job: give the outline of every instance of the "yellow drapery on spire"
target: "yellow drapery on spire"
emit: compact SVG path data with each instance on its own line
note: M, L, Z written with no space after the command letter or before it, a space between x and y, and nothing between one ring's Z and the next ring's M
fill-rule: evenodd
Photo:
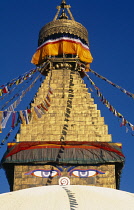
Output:
M55 56L60 55L64 53L65 54L69 54L78 55L79 59L84 62L88 63L92 63L92 61L93 59L89 49L88 46L84 46L79 40L78 43L75 39L75 41L67 39L61 39L57 41L48 42L41 45L37 50L33 56L31 62L36 65L40 65L38 64L42 63L46 56Z

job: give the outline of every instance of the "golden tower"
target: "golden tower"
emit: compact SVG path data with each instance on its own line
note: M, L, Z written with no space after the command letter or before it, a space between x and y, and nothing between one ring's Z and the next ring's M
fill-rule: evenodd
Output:
M121 144L117 143L112 143L112 139L110 134L108 134L108 126L104 123L104 119L100 114L94 101L84 83L83 79L84 71L88 71L90 63L92 62L92 56L89 49L88 37L88 33L85 27L74 20L73 16L70 10L71 7L63 0L60 6L57 7L58 11L53 21L45 25L41 30L39 34L38 47L36 53L33 55L32 62L39 67L40 72L46 77L38 92L36 97L31 105L31 120L29 124L25 125L22 118L22 123L20 132L17 136L16 143L9 143L8 150L3 159L3 163L10 186L10 190L18 190L31 187L50 185L89 185L113 188L119 188L120 174L124 161L124 157L121 150ZM85 69L83 70L82 65Z

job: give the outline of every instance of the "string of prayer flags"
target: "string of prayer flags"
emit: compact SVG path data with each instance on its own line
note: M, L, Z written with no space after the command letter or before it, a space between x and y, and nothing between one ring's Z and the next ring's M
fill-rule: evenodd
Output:
M34 120L38 120L37 119L42 117L42 115L44 115L48 110L50 106L50 102L47 100L47 96L40 104L34 107L32 107L32 109L23 110L19 112L19 114L21 121L24 127L27 123L28 125L33 117ZM48 93L51 94L52 94L52 90L53 89L49 88ZM50 100L50 95L49 98Z
M26 79L36 72L37 72L37 68L35 69L33 69L28 72L26 72L20 76L16 77L18 78L13 79L9 82L4 85L1 85L0 87L4 88L5 87L7 86L10 87L15 84L18 83L19 83L19 80L21 83L21 80L25 80Z
M53 92L52 88L49 87L48 93L46 97L42 102L42 103L38 105L35 107L34 107L36 115L37 113L38 118L41 118L42 115L45 114L46 110L47 112L50 106L50 94L53 94Z
M8 94L4 94L6 95L1 94L2 98L1 96L0 101L4 99L7 95L12 93L17 87L12 88L14 89L9 90Z
M26 94L27 92L31 90L31 89L37 81L41 76L42 75L38 75L35 79L30 85L27 89L22 91L20 97L15 101L14 102L14 103L10 105L7 109L8 111L11 110L11 106L13 110L19 105L22 100L22 99Z
M32 83L25 91L23 89L21 96L12 104L4 111L2 112L4 113L3 116L2 124L2 128L5 128L9 118L12 113L12 127L14 127L15 121L15 119L14 119L17 112L14 111L15 108L19 105L22 100L22 99L26 94L27 92L31 90L31 89L39 78L41 77L41 74L39 74ZM22 116L21 114L21 119L23 123L23 121Z
M9 137L11 133L19 123L25 124L23 125L29 124L33 116L33 119L37 119L37 116L35 112L33 112L33 111L35 107L31 108L33 109L28 109L20 111L14 111L14 108L16 108L22 98L27 92L28 91L33 87L35 83L41 76L41 74L40 74L25 91L22 91L22 95L12 104L4 111L0 111L0 132L2 132L2 128L5 128L8 120L10 116L12 116L11 123L11 127L12 127L8 134L6 136L2 141L0 144L0 145L4 145L5 142ZM50 94L53 94L52 89L49 87L48 93L45 100L47 106L49 107L50 105L51 104L47 101L47 97L48 98L50 102ZM45 113L44 109L40 110L39 108L36 110L40 111L41 117L43 113L44 115ZM47 66L48 64L47 62L47 65L43 65L43 68ZM42 71L42 67L40 67L40 72ZM7 91L5 88L5 92ZM42 83L42 80L41 81Z
M93 73L93 74L99 78L100 78L108 83L114 87L118 88L120 91L124 93L128 96L133 98L134 100L134 94L132 93L131 93L120 86L112 82L106 78L102 76L93 70L89 68L89 72ZM84 72L85 72L84 69L85 67L86 69L87 68L85 64L80 64L79 62L80 67L81 65L81 70ZM83 67L82 66L84 66L84 68Z
M6 107L8 103L14 99L16 97L20 95L20 91L22 90L18 90L18 94L17 92L14 96L11 96L13 97L9 99L11 100L9 100L0 108L1 110L5 107ZM18 86L17 86L15 87L14 87L11 89L9 91L8 94L7 94L3 95L0 99L1 100L2 100L7 96L8 96L9 93L10 94L18 88ZM23 89L26 85L27 84L33 79L33 77L32 75L29 79L29 80L26 81L22 87L21 85L21 89ZM37 72L36 71L36 73L37 73Z
M48 66L50 62L49 59L46 63L41 66L36 68L37 69L30 70L30 72L26 72L24 75L20 76L15 79L14 79L10 82L9 82L5 85L0 86L1 87L3 88L1 89L0 90L0 96L3 96L0 99L1 100L3 100L5 96L8 96L6 95L10 94L17 88L18 84L24 83L22 82L28 79L29 78L32 79L31 75L32 76L35 73L39 72L42 73L47 66ZM7 104L9 102L14 99L14 97L18 96L17 95L17 94L11 98L7 103L6 101L6 104L1 107L3 108L0 108L2 110ZM16 84L17 86L11 89L9 88L13 85ZM42 82L42 77L40 77L40 81ZM29 82L29 79L28 82L26 82L24 86ZM4 94L4 93L8 93L9 94Z
M12 127L4 139L1 141L0 146L0 148L3 144L4 146L5 140L6 142L15 128L16 127L17 127L20 122L20 118L18 114L18 120L17 118L16 123L14 127ZM20 129L20 127L17 132L18 134L18 132ZM16 133L15 136L17 135Z
M120 91L124 93L128 96L133 98L134 100L134 94L132 93L131 93L120 86L117 85L106 78L100 75L91 69L89 71L99 78L100 78L110 84L114 87L118 88Z
M11 86L16 85L18 85L22 83L26 80L30 78L33 74L37 72L37 69L33 69L31 70L30 71L30 72L24 74L24 75L17 77L19 78L14 79L10 82L9 82L5 85L0 86L1 87L0 92L0 96L3 96L3 94L11 92L10 91Z
M14 111L14 104L11 104L8 108L8 109L4 111L0 111L0 121L1 129L6 127L7 122L10 116L11 116L11 125L12 129L14 128L21 122L24 127L27 124L29 124L32 118L35 120L42 117L48 110L50 106L50 95L54 93L53 92L52 88L49 87L47 95L42 102L38 105L29 109L18 111ZM20 99L17 101L20 102ZM16 102L15 105L17 105Z
M134 125L127 121L122 114L117 111L108 101L102 94L99 90L99 89L91 79L88 74L84 71L85 75L86 75L90 82L93 86L97 92L97 96L99 97L101 102L112 112L115 116L121 119L122 119L122 121L120 125L122 128L122 126L126 126L128 125L132 130L133 132L134 130Z
M34 119L41 118L43 114L44 115L46 112L46 110L47 112L50 106L50 95L54 93L53 92L52 88L49 87L47 95L43 101L38 105L34 107L33 106L30 113L31 117L30 115L31 118L32 114Z
M0 145L0 149L2 145L3 146L10 136L12 132L13 132L15 128L11 128L7 135L6 136L1 142ZM15 137L13 138L16 138L17 134L15 134ZM19 132L19 128L18 131L16 133L18 133Z
M11 129L6 136L1 142L0 145L4 145L5 141L8 139L11 134L11 132L14 130L12 129Z

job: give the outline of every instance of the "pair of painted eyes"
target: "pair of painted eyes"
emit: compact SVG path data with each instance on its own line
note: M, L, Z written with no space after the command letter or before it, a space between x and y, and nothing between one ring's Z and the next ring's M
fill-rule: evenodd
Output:
M96 170L88 169L90 170L83 170L79 169L77 170L72 170L69 172L69 176L73 176L83 178L92 177L97 175L98 174L104 174L106 173ZM46 178L58 176L61 176L61 172L57 170L35 170L31 171L27 173L24 174L27 175L32 175L38 177Z

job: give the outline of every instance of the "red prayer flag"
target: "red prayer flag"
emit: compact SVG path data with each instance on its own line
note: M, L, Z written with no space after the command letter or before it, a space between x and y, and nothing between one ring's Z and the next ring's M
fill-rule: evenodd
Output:
M8 93L9 92L7 86L6 86L2 89L3 93Z

